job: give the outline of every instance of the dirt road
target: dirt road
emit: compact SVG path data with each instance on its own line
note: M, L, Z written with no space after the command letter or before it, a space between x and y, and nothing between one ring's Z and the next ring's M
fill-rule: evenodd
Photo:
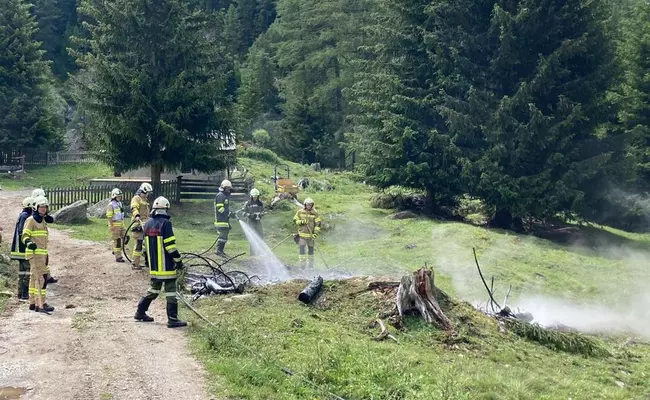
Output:
M202 366L190 356L184 331L167 328L163 297L153 303L149 313L157 320L153 323L137 323L132 319L138 299L146 291L148 283L146 272L132 272L129 265L115 263L107 244L72 239L65 231L50 229L50 261L52 273L60 282L47 287L48 302L57 309L50 315L31 312L25 303L16 302L0 319L0 390L4 387L28 388L22 399L107 399L192 399L203 400L213 398L207 394ZM27 193L0 192L0 225L10 239L20 209L20 202Z

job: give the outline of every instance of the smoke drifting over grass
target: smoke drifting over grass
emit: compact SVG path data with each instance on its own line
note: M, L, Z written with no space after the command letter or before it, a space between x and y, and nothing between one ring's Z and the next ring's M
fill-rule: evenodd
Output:
M582 245L562 246L537 238L477 231L470 239L461 242L458 238L467 238L460 232L465 229L457 224L444 224L432 228L432 250L436 252L436 270L450 276L456 295L473 304L485 304L488 296L476 269L471 250L473 246L483 250L479 252L479 260L488 285L491 277L495 275L496 301L503 303L504 295L509 285L513 286L508 306L512 309L530 312L534 317L534 321L546 327L563 326L587 333L631 334L650 340L650 274L647 268L650 264L650 253L632 248L644 244L631 240L627 242L599 240L597 246L586 247Z

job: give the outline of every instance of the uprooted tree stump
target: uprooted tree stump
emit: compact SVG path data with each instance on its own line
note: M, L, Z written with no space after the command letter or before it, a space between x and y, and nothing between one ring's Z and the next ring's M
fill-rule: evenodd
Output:
M443 329L448 330L452 330L452 323L442 310L435 296L434 274L433 271L425 268L420 268L411 275L403 276L398 289L396 299L396 303L400 320L402 320L404 313L415 308L417 309L427 323L434 323Z

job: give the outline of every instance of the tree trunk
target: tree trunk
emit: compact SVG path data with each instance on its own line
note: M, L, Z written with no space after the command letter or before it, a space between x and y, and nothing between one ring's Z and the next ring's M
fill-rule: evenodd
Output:
M153 190L154 198L156 198L161 195L161 181L162 165L157 163L151 165L151 182Z
M497 210L497 211L489 223L490 226L493 227L505 229L512 230L519 232L523 232L523 223L522 219L518 217L514 217L510 211L506 209L504 210Z
M404 313L414 308L418 310L427 323L434 323L443 329L450 331L453 327L452 323L440 308L439 304L434 295L434 274L432 270L421 268L411 275L403 276L399 286L396 298L396 303L400 319L403 319Z

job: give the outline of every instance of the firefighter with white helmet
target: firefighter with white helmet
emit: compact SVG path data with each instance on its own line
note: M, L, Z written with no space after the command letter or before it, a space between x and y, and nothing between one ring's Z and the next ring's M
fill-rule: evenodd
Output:
M227 255L223 252L226 245L231 227L229 220L231 216L229 205L230 194L232 189L232 183L226 179L221 182L218 193L215 198L215 224L218 234L216 254L227 259Z
M44 197L46 196L45 191L41 188L37 188L32 191L31 197L34 199L38 198L39 197Z
M262 239L263 235L261 219L264 214L264 205L260 198L260 192L257 188L253 188L250 192L250 198L245 203L243 207L240 211L242 216L258 235ZM252 243L250 251L251 255L256 255L253 248Z
M167 315L168 319L167 326L171 328L187 326L186 322L178 319L178 307L176 293L176 286L177 272L183 268L181 256L176 247L176 240L168 212L170 205L169 201L163 197L159 197L153 201L152 210L152 216L144 225L145 244L149 265L151 280L151 285L146 295L139 301L134 318L139 321L152 322L154 319L146 314L151 302L158 297L164 284L165 295L167 304Z
M35 199L31 197L26 197L22 203L23 209L18 217L15 228L10 253L10 259L19 261L18 284L18 298L21 300L27 300L29 297L29 283L30 267L29 262L26 258L26 248L21 239L26 220L33 214L34 203Z
M116 262L126 262L122 256L123 238L125 234L124 219L125 215L123 206L121 201L123 192L118 188L114 188L111 192L110 202L107 207L106 215L113 245L113 253L115 256Z
M26 248L25 252L26 256L30 263L29 297L30 309L39 312L50 312L55 309L46 303L47 272L48 272L47 260L48 254L48 231L47 224L53 221L52 217L48 215L49 203L47 198L40 196L34 200L34 210L32 214L25 222L22 234L21 239Z
M130 205L132 217L132 221L135 221L130 233L135 244L132 254L132 268L138 270L142 269L140 263L143 250L144 234L143 227L148 219L150 214L149 205L147 198L152 191L152 186L148 183L145 182L139 187L131 201Z
M314 264L314 251L315 239L317 239L321 231L321 219L318 213L314 208L314 200L310 198L306 198L303 204L303 208L298 210L294 217L294 223L298 226L299 246L299 260L301 268L313 268ZM307 247L307 254L305 254L305 247Z

